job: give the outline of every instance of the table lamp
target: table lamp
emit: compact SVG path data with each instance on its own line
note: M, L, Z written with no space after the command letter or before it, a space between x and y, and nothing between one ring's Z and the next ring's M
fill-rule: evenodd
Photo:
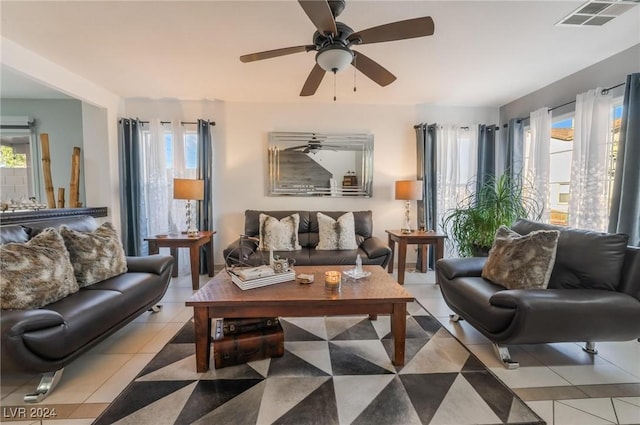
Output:
M395 182L395 200L405 200L405 224L401 231L403 233L412 233L411 222L411 201L422 199L422 182L415 180L404 180Z
M174 179L174 186L173 199L182 199L187 200L186 207L186 214L187 236L195 236L198 234L198 230L195 226L194 220L192 218L192 201L197 200L204 200L204 180L184 179Z

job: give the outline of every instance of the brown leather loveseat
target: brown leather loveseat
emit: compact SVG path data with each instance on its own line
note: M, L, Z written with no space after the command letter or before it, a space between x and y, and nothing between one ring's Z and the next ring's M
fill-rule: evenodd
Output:
M492 342L497 353L507 368L517 368L519 364L511 359L506 344L528 344L566 342L585 342L585 351L595 355L595 343L599 341L625 341L640 338L640 247L627 246L627 235L602 233L539 223L527 220L518 220L511 228L522 236L536 230L556 230L560 231L554 265L547 289L506 289L481 277L486 258L459 258L441 259L435 264L444 300L454 313L452 320L464 319Z
M319 240L319 226L317 216L317 211L269 211L247 210L245 214L245 224L244 235L233 242L224 251L225 260L230 255L237 255L239 246L242 244L247 250L242 252L246 256L245 261L250 264L257 265L263 264L265 259L268 259L268 252L259 251L257 242L245 238L258 238L260 234L260 214L264 213L279 220L298 212L300 218L298 232L298 238L301 249L292 251L275 251L274 255L295 260L295 265L333 265L342 264L349 265L354 264L359 253L364 265L378 265L386 267L390 259L391 251L387 244L378 237L373 236L373 220L371 211L354 211L355 231L357 249L347 250L316 250ZM343 211L319 211L336 220L346 213Z
M24 396L26 402L39 402L48 395L59 380L64 367L143 313L149 310L158 311L156 305L163 297L170 281L173 258L167 255L154 255L145 257L126 257L128 272L79 289L80 290L57 301L37 309L19 310L2 310L0 315L1 333L1 362L2 374L20 372L44 375L35 393ZM22 244L47 227L58 227L63 224L73 230L84 232L96 230L97 226L95 219L89 216L79 216L26 223L20 225L0 226L0 243L18 242Z

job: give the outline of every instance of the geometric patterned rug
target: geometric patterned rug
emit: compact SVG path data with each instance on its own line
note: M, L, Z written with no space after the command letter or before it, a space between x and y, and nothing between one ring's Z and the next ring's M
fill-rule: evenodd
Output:
M417 303L408 304L405 366L396 368L391 362L390 318L384 315L371 322L367 316L349 316L280 318L285 336L285 353L283 357L262 360L219 369L211 369L205 373L196 373L193 322L189 322L154 358L93 424L97 425L114 424L157 425L168 424L217 424L226 425L269 424L294 425L383 424L387 425L440 424L456 425L477 424L545 424L538 416Z

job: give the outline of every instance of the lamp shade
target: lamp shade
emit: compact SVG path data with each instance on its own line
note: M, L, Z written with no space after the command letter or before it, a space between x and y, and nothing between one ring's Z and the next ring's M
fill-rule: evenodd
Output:
M204 180L184 179L174 179L174 186L173 199L200 200L204 199Z
M422 199L422 181L412 180L404 180L400 181L395 181L395 200L417 200Z

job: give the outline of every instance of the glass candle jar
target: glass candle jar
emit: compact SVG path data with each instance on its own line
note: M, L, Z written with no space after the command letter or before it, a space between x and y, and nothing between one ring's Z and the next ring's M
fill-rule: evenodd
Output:
M325 274L325 288L331 291L337 291L340 289L341 279L341 273L338 271L326 271Z

